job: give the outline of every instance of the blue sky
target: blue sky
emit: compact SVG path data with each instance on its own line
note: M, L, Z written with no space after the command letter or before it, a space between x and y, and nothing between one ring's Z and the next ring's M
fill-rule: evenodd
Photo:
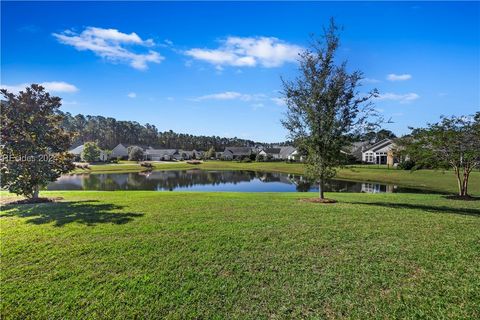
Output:
M66 2L34 3L1 1L1 85L14 91L26 83L41 83L64 100L63 110L68 112L107 116L157 125L159 129L186 133L238 137L268 142L283 141L287 135L280 122L285 110L278 92L281 88L280 76L291 79L296 73L295 53L308 45L309 34L320 32L332 15L344 28L339 58L348 59L348 68L362 70L367 78L362 91L377 87L382 95L376 102L377 109L394 122L384 126L398 134L408 133L408 126L421 126L438 119L440 115L454 115L470 114L480 110L480 4L476 2L455 3L441 2L325 2L281 3L229 2L174 3L156 2Z

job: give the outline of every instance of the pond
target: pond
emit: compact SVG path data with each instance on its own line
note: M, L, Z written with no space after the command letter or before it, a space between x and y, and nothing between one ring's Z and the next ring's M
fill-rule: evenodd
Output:
M62 176L56 181L47 186L47 190L103 190L107 191L122 190L186 191L221 191L244 192L297 192L318 191L318 186L309 183L303 176L291 174L253 171L227 171L221 170L217 171L193 169L195 170L176 170L127 173L87 174L75 174ZM333 192L365 192L369 193L396 192L422 193L427 191L418 189L404 188L395 185L380 183L348 181L342 180L330 180L326 185L326 191Z

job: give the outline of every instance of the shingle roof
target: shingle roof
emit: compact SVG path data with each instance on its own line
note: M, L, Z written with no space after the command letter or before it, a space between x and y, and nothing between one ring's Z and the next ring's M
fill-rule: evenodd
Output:
M165 155L171 156L178 152L177 151L176 149L147 149L146 151L145 149L145 154L149 155L160 156L167 156Z
M252 151L251 148L247 147L227 147L224 152L228 152L229 151L234 155L250 155Z
M393 144L393 141L390 139L384 139L374 144L363 150L363 152L370 151L375 151L384 147L390 144Z
M268 154L280 154L281 150L281 148L268 148L263 150Z

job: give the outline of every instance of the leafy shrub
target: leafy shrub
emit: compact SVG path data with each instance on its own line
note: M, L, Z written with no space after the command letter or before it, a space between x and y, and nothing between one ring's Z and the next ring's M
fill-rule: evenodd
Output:
M402 162L401 162L398 167L403 170L411 170L415 168L415 161L411 160L406 160Z
M75 163L75 168L80 169L90 169L90 167L88 163Z
M86 142L84 145L83 152L82 150L81 156L82 160L89 162L94 162L99 160L100 154L101 151L96 142Z
M148 162L144 161L140 163L140 166L150 169L152 169L154 167L152 163L150 162Z
M129 157L128 160L135 161L140 161L143 159L144 155L143 149L137 146L133 146L135 147L132 147L129 153Z
M250 163L253 161L249 158L245 158L240 161L243 163Z

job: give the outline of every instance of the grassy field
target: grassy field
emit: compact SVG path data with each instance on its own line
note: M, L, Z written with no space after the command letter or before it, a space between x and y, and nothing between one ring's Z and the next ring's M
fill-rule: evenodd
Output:
M338 171L337 178L351 180L362 181L381 182L442 192L457 192L457 185L453 172L449 171L433 170L421 170L412 172L403 170L389 169L384 166L350 166L343 168ZM277 172L301 174L304 173L304 165L297 163L273 162L261 162L243 163L228 161L208 161L198 165L190 165L184 162L160 163L155 163L155 170L174 170L198 168L205 170L248 170ZM123 163L119 164L92 165L90 170L76 170L77 173L84 172L102 173L115 172L131 172L145 170L140 165L133 163ZM472 195L480 196L480 172L476 171L471 174L470 185L469 189Z
M91 192L45 192L43 195L64 197L63 202L37 205L5 205L0 218L2 244L1 313L3 319L46 318L52 319L75 318L214 318L289 319L293 318L422 319L480 319L480 202L448 200L439 195L385 194L327 194L340 202L328 205L299 202L300 198L316 196L303 193L245 193Z

